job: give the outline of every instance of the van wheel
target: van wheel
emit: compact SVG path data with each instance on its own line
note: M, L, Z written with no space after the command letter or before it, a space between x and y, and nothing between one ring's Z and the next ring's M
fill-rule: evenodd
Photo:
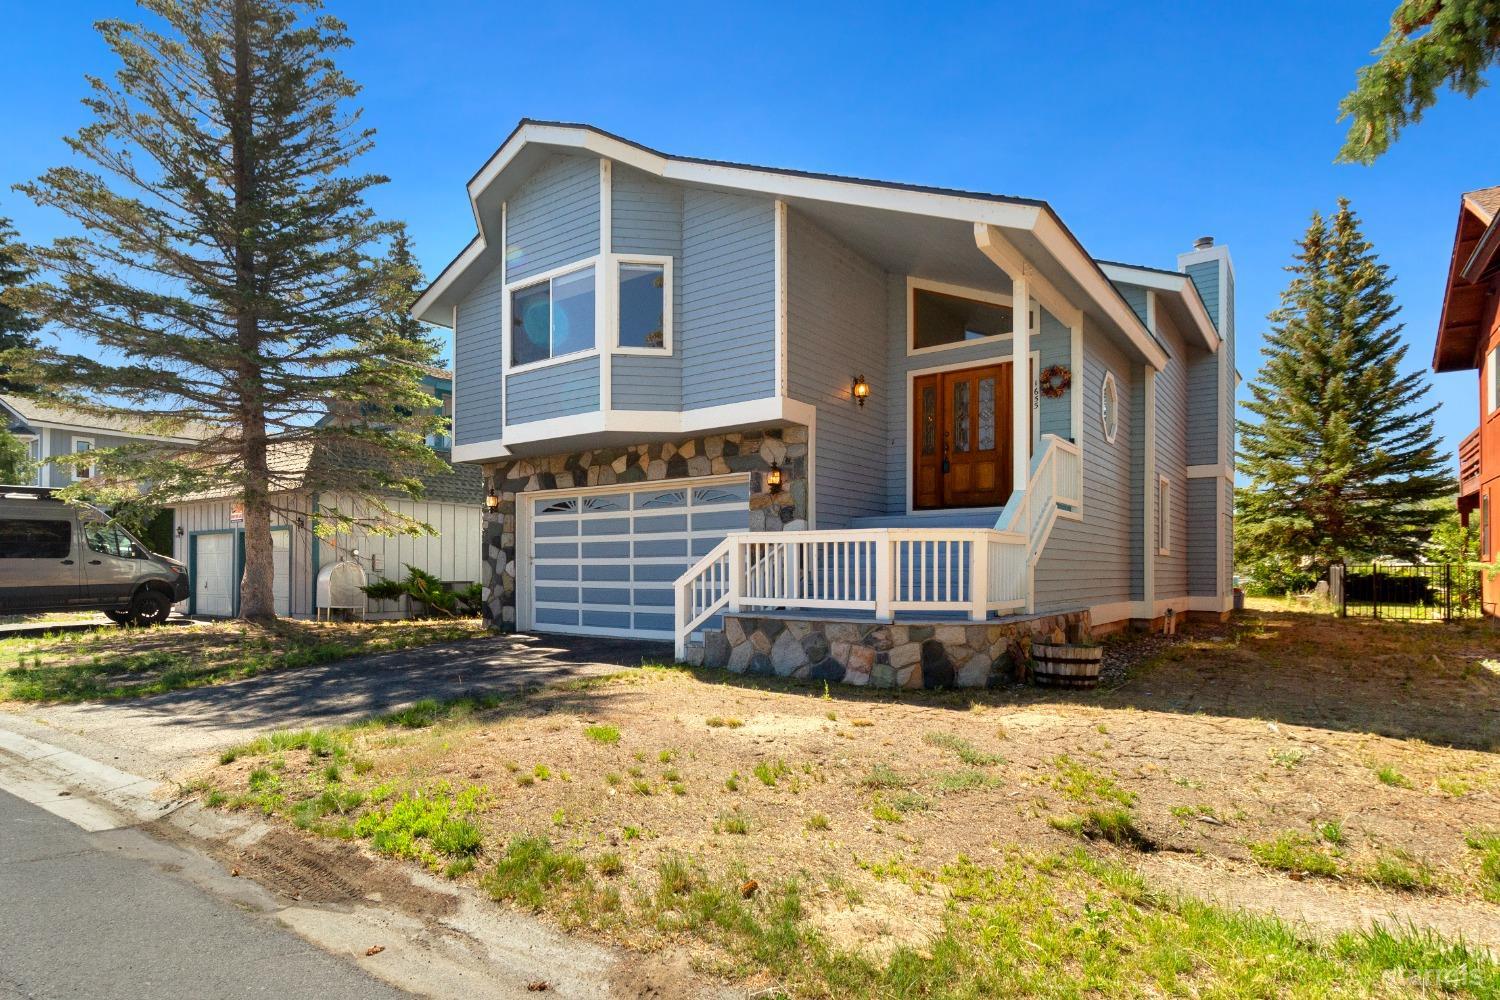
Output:
M140 626L150 626L163 624L170 614L171 604L165 596L153 590L143 590L135 595L130 605L129 616L131 623Z
M128 612L112 611L107 610L102 613L110 620L116 624L124 626L130 624L131 620L131 616Z

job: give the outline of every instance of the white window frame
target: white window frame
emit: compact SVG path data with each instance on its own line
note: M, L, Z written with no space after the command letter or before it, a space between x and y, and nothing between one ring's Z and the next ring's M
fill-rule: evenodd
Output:
M608 323L611 330L611 349L614 354L653 357L670 356L673 352L674 258L670 255L626 254L610 254L609 316ZM622 345L621 340L619 294L621 265L645 265L663 267L663 292L664 300L663 317L663 347L658 348Z
M1167 475L1158 475L1158 482L1156 519L1157 521L1157 555L1168 557L1171 553L1170 539L1172 522L1171 481Z
M502 322L504 327L503 356L504 371L508 374L526 372L598 355L600 319L606 308L607 297L600 287L601 258L595 255L505 285ZM514 293L545 283L551 284L557 279L589 268L594 268L595 291L595 325L593 345L588 348L520 365L511 364L512 340L512 302ZM549 290L549 309L555 304L555 297ZM549 338L551 333L549 316Z
M989 305L995 305L1013 308L1013 297L1007 294L978 289L927 279L908 276L906 292L906 357L913 357L965 348L974 348L984 344L998 344L1007 343L1014 337L1014 331L974 341L963 340L920 348L915 347L915 292L922 290L963 298Z
M74 437L71 442L72 454L77 455L86 451L91 453L95 447L95 440L91 437ZM72 465L70 469L73 482L81 482L91 478L95 470L95 463L91 461L89 465L89 475L79 475L77 465ZM85 445L88 447L80 449L79 445Z
M1492 348L1488 353L1486 364L1486 405L1485 410L1486 416L1495 413L1500 407L1500 346Z
M1114 444L1118 435L1119 423L1119 393L1117 384L1112 372L1106 371L1101 386L1099 410L1099 415L1104 436L1107 443ZM1105 402L1106 396L1113 399L1112 415L1114 419L1111 427L1110 415L1111 410L1106 409Z

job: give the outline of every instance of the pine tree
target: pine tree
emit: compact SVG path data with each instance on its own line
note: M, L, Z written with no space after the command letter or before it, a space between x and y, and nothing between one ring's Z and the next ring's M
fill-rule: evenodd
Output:
M40 323L23 309L18 300L20 291L32 276L32 269L22 261L23 250L18 241L16 232L8 219L0 217L0 392L14 392L29 387L23 375L18 379L14 365L25 361L37 344L33 335L40 329Z
M1389 149L1405 126L1419 122L1424 112L1436 103L1438 88L1443 84L1471 99L1485 84L1482 73L1500 57L1500 0L1403 0L1392 14L1390 31L1379 47L1376 62L1359 70L1355 89L1341 101L1341 119L1353 119L1339 157L1340 161L1370 163Z
M1247 410L1261 420L1240 423L1240 470L1250 483L1237 494L1239 550L1245 559L1310 559L1317 564L1379 556L1416 557L1443 515L1433 501L1452 493L1453 481L1438 451L1431 417L1438 407L1425 405L1427 382L1422 371L1400 372L1407 351L1399 341L1398 307L1389 291L1394 281L1364 236L1347 199L1329 221L1316 212L1289 269L1293 277L1270 321L1262 368L1251 385Z
M28 298L45 318L83 334L94 347L80 356L44 351L37 368L51 395L99 415L130 416L163 433L193 431L203 438L186 449L142 442L90 454L104 481L149 485L142 507L186 494L229 491L244 503L245 559L240 608L246 618L273 617L271 516L279 510L293 517L281 491L292 485L277 470L291 454L337 454L339 462L313 466L295 485L356 496L358 515L318 510L319 529L431 530L397 514L385 496L420 493L418 473L442 468L423 441L437 423L414 365L431 362L431 345L393 332L382 292L391 282L386 253L401 227L377 219L364 194L387 179L351 169L374 139L350 104L359 88L336 68L334 55L351 44L341 21L321 13L320 0L140 0L157 26L104 20L96 27L121 65L112 82L91 77L90 121L67 144L98 173L75 165L55 168L19 190L76 220L83 232L33 252L42 276ZM332 402L383 417L362 423L316 421Z

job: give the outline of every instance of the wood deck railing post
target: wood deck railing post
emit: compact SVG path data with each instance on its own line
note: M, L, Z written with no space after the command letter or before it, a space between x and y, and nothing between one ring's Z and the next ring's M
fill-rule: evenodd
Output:
M971 621L980 622L985 621L988 615L989 595L989 537L987 533L979 533L971 543L969 568L970 582L970 602L969 617Z
M882 531L877 537L875 545L875 618L883 622L893 622L892 604L894 600L895 582L894 549L895 543L887 532Z
M741 609L741 602L744 592L744 577L745 569L742 542L736 538L731 540L728 554L728 595L727 610L732 613L738 613Z

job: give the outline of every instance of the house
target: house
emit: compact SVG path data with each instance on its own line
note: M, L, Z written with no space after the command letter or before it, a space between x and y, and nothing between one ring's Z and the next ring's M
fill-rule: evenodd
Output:
M117 448L133 442L146 441L191 444L192 437L157 435L146 428L118 418L97 416L70 407L45 405L28 398L12 395L0 395L0 419L6 423L7 429L30 447L32 460L38 464L30 483L22 484L59 488L90 478L91 466L51 463L46 460L86 453L95 449ZM173 524L169 512L163 512L147 530L142 540L156 551L167 551L172 533Z
M1478 426L1460 443L1458 456L1459 508L1466 526L1477 511L1480 562L1500 562L1500 528L1496 524L1496 505L1500 503L1500 314L1500 257L1496 257L1500 246L1500 186L1468 192L1462 196L1432 365L1436 372L1470 372L1477 376ZM1484 573L1482 604L1487 615L1500 615L1500 575Z
M483 490L480 471L476 466L450 465L444 473L421 476L425 492L421 500L393 498L386 501L396 512L435 528L434 535L381 534L360 528L321 538L313 530L317 512L368 518L375 516L359 498L322 487L337 480L340 461L336 444L282 443L272 452L274 577L273 591L277 615L301 618L315 617L317 580L322 568L341 561L358 563L370 580L403 577L412 565L450 584L464 586L480 579ZM192 615L229 616L236 614L243 561L243 508L237 496L225 493L190 497L172 505L176 526L173 555L189 566L192 595L178 610ZM446 406L452 392L451 373L441 368L424 369L423 384ZM370 601L367 618L403 618L411 609L403 603ZM447 463L446 434L433 434L427 441Z
M455 331L454 460L481 464L488 490L484 552L487 613L496 628L674 640L680 655L745 670L901 684L983 683L1007 666L1025 635L1094 632L1189 613L1223 614L1231 608L1234 272L1227 249L1205 238L1167 269L1094 260L1046 202L672 156L585 125L522 121L466 188L479 232L415 303L413 315Z

